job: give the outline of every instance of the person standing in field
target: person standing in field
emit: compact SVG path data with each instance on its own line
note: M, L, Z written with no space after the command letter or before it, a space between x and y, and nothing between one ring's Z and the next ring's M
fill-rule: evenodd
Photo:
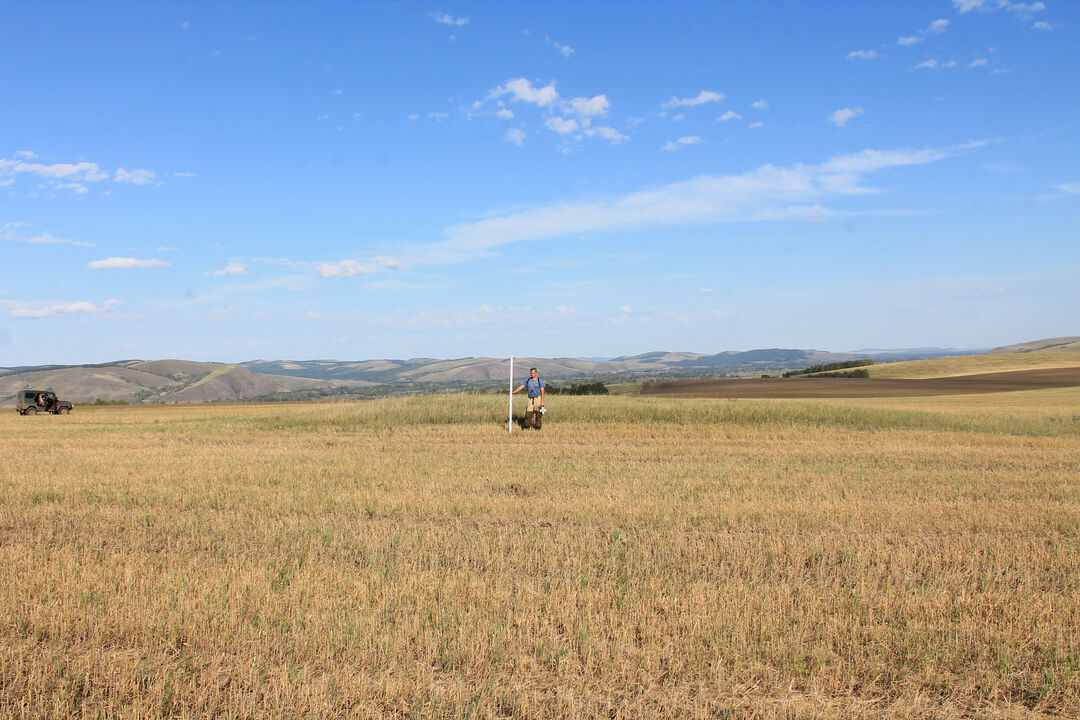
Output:
M538 375L538 370L534 367L530 369L530 378L512 392L516 393L525 389L528 397L525 416L525 428L534 427L539 431L542 426L542 418L544 406L545 383Z

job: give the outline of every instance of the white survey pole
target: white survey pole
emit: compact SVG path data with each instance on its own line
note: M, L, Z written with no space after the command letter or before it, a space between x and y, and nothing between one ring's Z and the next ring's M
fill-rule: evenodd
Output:
M510 358L510 376L509 397L508 420L508 433L512 435L513 420L512 416L513 402L513 355Z

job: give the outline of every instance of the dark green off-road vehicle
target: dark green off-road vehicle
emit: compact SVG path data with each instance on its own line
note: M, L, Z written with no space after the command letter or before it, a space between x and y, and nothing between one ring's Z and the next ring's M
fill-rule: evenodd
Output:
M47 412L53 414L69 414L73 408L72 402L62 400L58 400L56 394L50 390L22 390L16 396L16 410L23 415L34 415L40 412Z

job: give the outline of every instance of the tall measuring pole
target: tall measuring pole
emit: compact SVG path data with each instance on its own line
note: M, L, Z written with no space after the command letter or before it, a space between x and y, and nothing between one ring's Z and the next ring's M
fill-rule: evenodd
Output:
M513 355L510 358L510 374L509 397L508 420L508 433L512 435L513 420L512 416L513 402Z

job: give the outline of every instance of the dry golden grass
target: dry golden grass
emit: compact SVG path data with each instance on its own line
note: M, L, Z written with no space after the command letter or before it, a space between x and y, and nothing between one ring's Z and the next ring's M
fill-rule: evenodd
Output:
M926 400L796 402L555 397L543 432L505 434L505 397L464 396L333 404L78 408L70 417L0 415L0 717L20 717L849 718L1076 717L1080 710L1080 420L997 405L970 413L963 398L949 398L927 410Z
M944 357L875 365L867 368L871 378L892 379L922 379L1014 371L1074 367L1080 367L1080 353L1047 351L1032 353L1011 353Z

